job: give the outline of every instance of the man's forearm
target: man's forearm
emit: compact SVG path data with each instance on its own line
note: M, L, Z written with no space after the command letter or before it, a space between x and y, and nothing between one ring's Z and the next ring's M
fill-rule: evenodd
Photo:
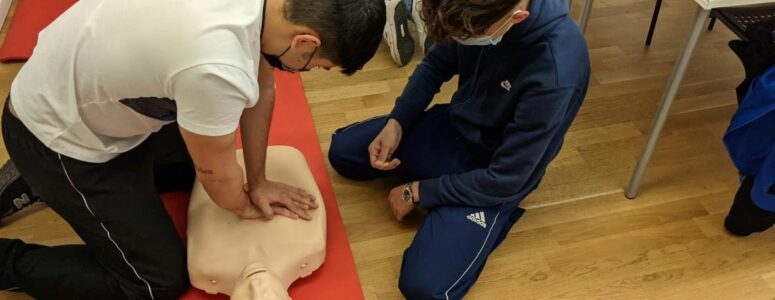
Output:
M245 170L249 187L255 187L261 182L265 180L265 166L268 135L272 117L272 113L274 105L274 91L263 91L258 102L253 108L246 109L240 122L242 134L241 137L243 143L245 164Z
M243 172L239 165L235 161L224 168L219 168L215 170L204 169L197 166L198 178L207 193L218 206L231 211L240 209L245 206L249 199L243 187Z
M250 201L244 189L244 174L236 158L235 145L236 131L224 136L206 136L195 134L181 127L181 134L194 163L198 180L203 186L209 196L218 206L243 216L246 207L250 206Z

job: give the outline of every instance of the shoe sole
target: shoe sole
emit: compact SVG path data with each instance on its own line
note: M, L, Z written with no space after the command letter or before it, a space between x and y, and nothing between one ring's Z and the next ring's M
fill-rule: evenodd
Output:
M13 163L9 160L0 170L0 184L3 184L0 187L0 197L1 199L3 194L7 188L11 186L15 181L19 179L21 175Z
M385 34L386 34L385 38L391 51L391 55L395 62L402 66L407 65L413 56L415 47L414 41L408 31L408 24L409 12L402 1L396 1L389 3L393 7L388 7L387 12L387 20ZM399 22L396 21L398 18Z

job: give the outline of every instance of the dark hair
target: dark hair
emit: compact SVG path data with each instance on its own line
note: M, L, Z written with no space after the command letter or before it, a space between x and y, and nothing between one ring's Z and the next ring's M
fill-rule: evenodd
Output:
M361 69L375 54L380 44L386 20L385 0L286 0L284 8L284 18L293 23L306 26L316 31L320 36L322 46L320 50L321 56L330 60L341 67L342 73L350 75Z
M423 0L423 6L421 14L426 26L429 35L439 41L448 41L453 38L466 39L482 35L496 22L502 19L507 12L515 7L520 0Z

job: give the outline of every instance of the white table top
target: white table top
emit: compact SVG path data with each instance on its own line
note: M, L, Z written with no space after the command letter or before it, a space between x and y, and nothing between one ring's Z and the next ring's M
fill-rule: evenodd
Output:
M694 0L696 3L705 9L709 9L725 7L741 6L761 4L770 3L775 3L775 0Z

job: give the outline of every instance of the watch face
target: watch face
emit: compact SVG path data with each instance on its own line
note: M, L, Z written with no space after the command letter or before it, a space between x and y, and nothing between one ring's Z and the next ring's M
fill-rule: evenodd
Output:
M403 200L406 202L411 202L412 200L412 194L410 189L404 189L402 196Z

